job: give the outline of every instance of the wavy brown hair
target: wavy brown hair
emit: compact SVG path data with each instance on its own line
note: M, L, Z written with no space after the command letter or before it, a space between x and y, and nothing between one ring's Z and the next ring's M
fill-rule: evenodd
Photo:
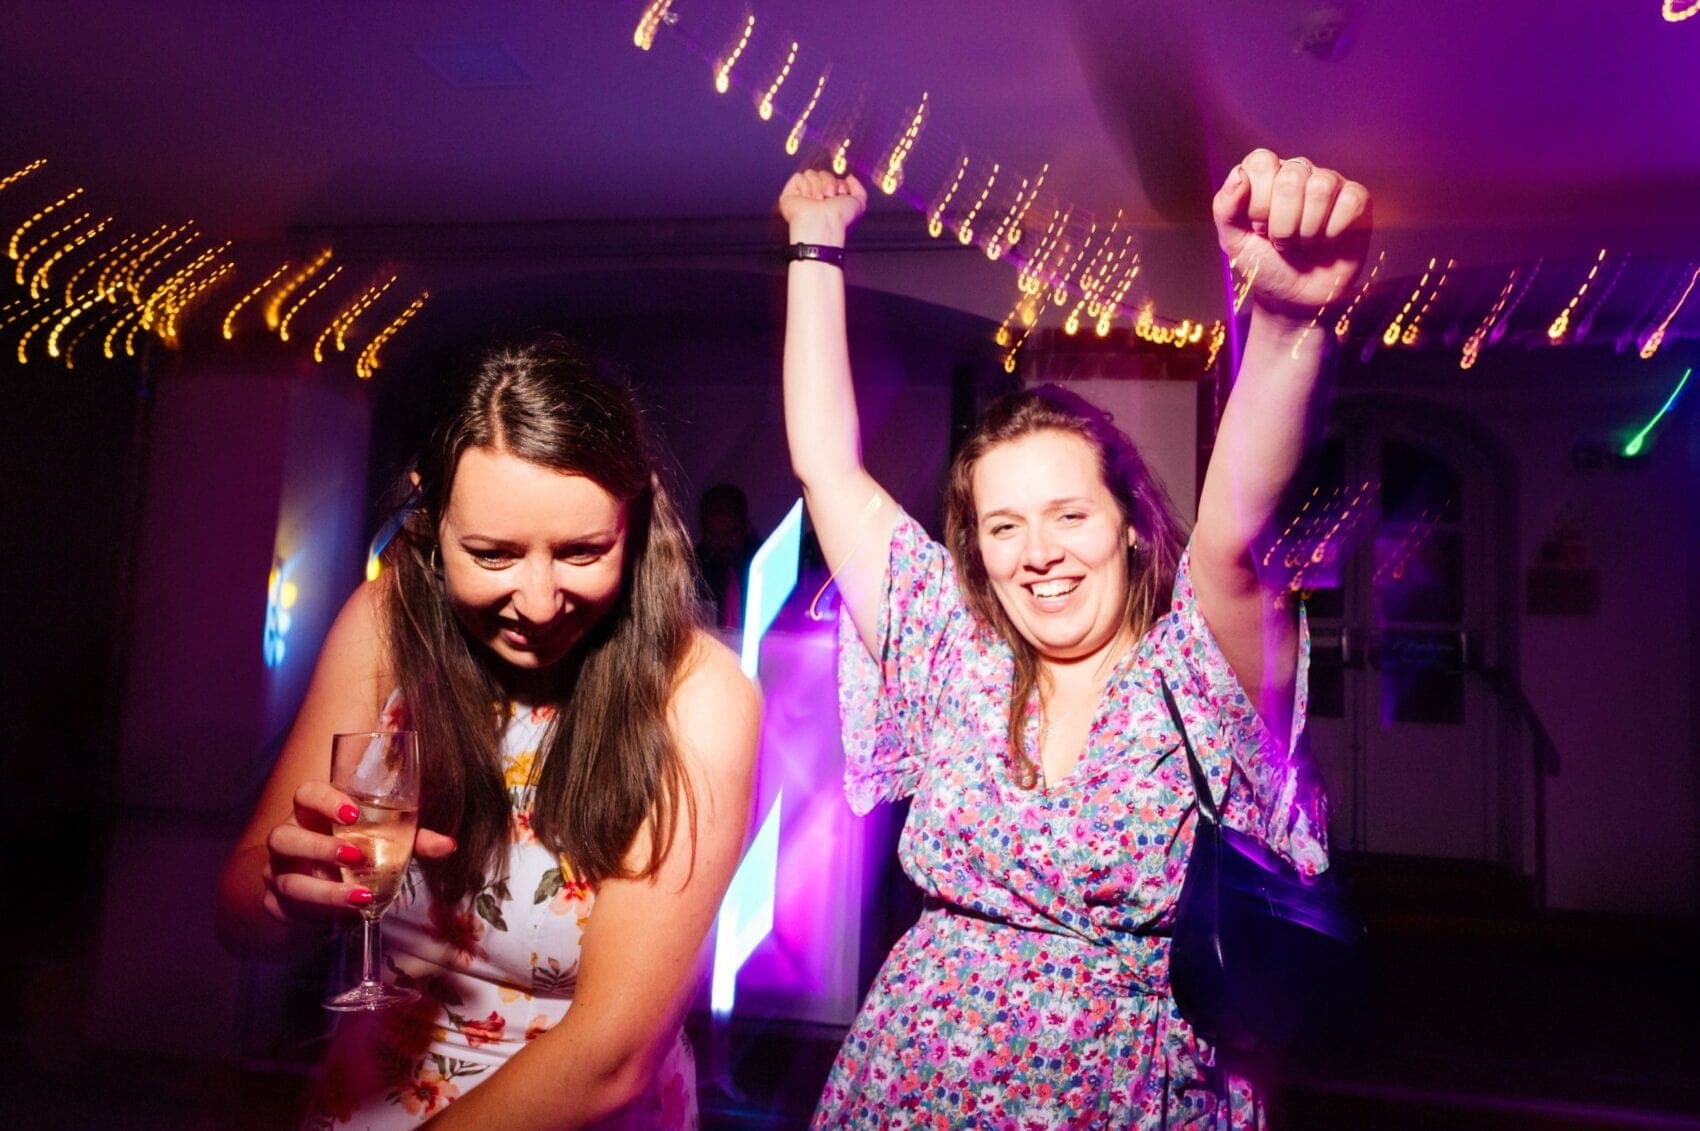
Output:
M1038 687L1041 669L1037 651L1015 628L993 591L980 551L973 481L978 461L994 447L1046 430L1080 437L1094 450L1101 478L1118 505L1123 521L1134 529L1137 542L1127 550L1129 585L1123 620L1140 636L1153 625L1169 601L1187 531L1165 490L1151 474L1130 438L1113 424L1112 417L1075 394L1052 384L1002 396L990 405L953 460L947 483L945 502L946 540L964 599L973 616L996 631L1014 653L1015 675L1007 731L1012 778L1024 789L1035 786L1038 769L1026 753L1022 726L1028 703Z
M450 607L436 562L439 523L450 498L461 456L472 447L503 452L550 469L587 477L626 504L627 530L621 591L614 604L555 670L555 714L534 767L533 832L583 880L654 875L668 852L681 807L694 818L694 804L669 727L667 705L687 658L697 620L690 543L678 511L661 481L640 412L629 393L599 375L591 360L554 338L489 354L441 403L428 441L415 465L411 507L384 556L382 603L387 652L422 748L422 825L455 835L459 850L444 860L420 862L435 897L452 903L503 874L511 811L498 739L509 714L499 660L467 635ZM629 868L626 857L645 820L650 820L650 850L643 867Z

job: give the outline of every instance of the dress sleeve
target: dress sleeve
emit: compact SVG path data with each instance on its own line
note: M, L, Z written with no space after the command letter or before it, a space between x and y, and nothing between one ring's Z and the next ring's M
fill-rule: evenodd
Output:
M1292 725L1289 741L1283 746L1264 722L1227 661L1199 609L1191 579L1189 547L1177 570L1170 616L1170 646L1184 676L1183 714L1196 743L1201 739L1227 755L1226 762L1250 786L1251 812L1242 811L1230 790L1226 812L1229 823L1255 834L1307 875L1327 869L1326 798L1310 755L1304 732L1307 714L1310 643L1307 621L1301 605Z
M932 735L940 689L969 629L970 617L959 596L953 566L945 547L931 540L910 515L902 514L891 538L885 588L877 615L878 656L870 654L846 612L840 612L838 678L847 799L853 812L864 815L880 802L900 799L915 794Z

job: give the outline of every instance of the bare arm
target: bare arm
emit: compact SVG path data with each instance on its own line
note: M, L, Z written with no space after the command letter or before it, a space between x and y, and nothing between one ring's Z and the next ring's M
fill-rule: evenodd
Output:
M801 481L813 525L844 602L865 644L873 651L890 538L897 521L896 505L864 469L847 341L843 270L817 262L792 262L789 267L783 377L785 422L793 470ZM780 211L788 223L791 241L843 247L849 228L865 207L866 194L855 177L840 179L819 170L792 176L780 198Z
M434 1128L570 1129L596 1123L641 1096L670 1046L695 985L697 955L739 859L748 820L760 715L758 695L727 649L703 637L692 665L673 697L674 734L686 762L688 786L696 800L695 825L681 812L672 849L654 880L613 880L600 885L585 929L575 999L560 1023L515 1054L505 1065L430 1121ZM644 829L634 843L634 860L645 860L650 836Z
M382 672L376 585L366 582L346 602L325 640L307 693L254 813L222 868L214 919L221 944L235 954L282 957L304 951L323 941L332 924L357 906L350 898L356 886L341 882L335 853L347 843L335 838L338 810L352 800L329 786L331 735L374 729L387 690ZM454 849L451 838L420 829L414 851L420 856L443 856Z
M1329 331L1316 323L1318 312L1348 286L1362 263L1370 231L1370 200L1364 187L1300 158L1284 162L1268 150L1255 150L1231 174L1212 204L1223 248L1251 278L1253 313L1240 369L1222 419L1202 491L1192 550L1192 575L1200 610L1243 687L1279 739L1290 733L1297 654L1296 610L1274 580L1259 577L1253 550L1277 517L1276 510L1302 460L1312 422L1318 418L1326 396L1322 374Z

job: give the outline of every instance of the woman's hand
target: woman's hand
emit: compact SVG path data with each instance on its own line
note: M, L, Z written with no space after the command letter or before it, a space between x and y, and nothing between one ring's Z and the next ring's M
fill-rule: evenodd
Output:
M1310 323L1322 308L1345 292L1363 263L1371 231L1371 205L1368 190L1331 169L1315 167L1305 157L1282 159L1268 149L1253 150L1230 174L1212 201L1220 246L1249 282L1255 307L1293 322Z
M848 230L866 210L867 192L856 176L838 177L824 170L805 170L792 176L785 185L778 202L781 215L788 225L791 241L843 246Z
M309 781L296 788L290 817L270 830L265 840L267 860L262 873L264 909L274 918L285 923L324 919L371 904L372 892L356 884L343 883L339 867L362 864L365 855L358 846L337 838L337 832L358 820L359 811L354 799L322 781ZM417 831L413 853L418 858L439 859L455 850L454 839L427 829Z

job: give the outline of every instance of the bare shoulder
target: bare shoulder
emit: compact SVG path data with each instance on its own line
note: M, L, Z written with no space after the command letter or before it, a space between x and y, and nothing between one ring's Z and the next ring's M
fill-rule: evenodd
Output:
M734 762L752 758L761 715L761 696L755 685L741 670L736 654L706 631L695 631L689 653L673 692L670 705L675 731L681 746L708 764L729 760Z
M389 693L393 681L383 626L383 586L381 581L367 581L360 584L342 607L325 639L315 680L327 682L326 691L342 697L351 693L362 703L376 708Z

